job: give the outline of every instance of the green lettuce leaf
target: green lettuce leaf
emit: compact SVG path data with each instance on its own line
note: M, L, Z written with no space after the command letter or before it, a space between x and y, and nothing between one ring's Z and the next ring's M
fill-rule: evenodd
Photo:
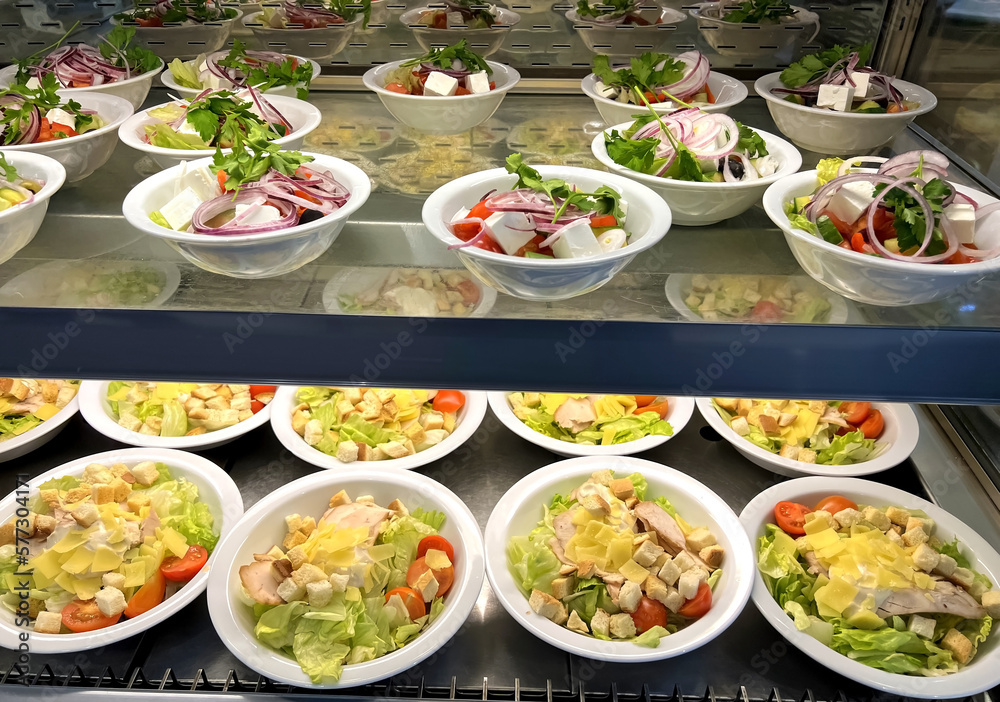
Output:
M170 479L168 468L163 464L156 464L161 473L157 480L145 493L149 496L152 508L156 511L163 526L171 527L186 537L189 544L199 544L211 552L220 538L214 527L214 518L208 505L199 500L199 491L195 484L183 478Z
M151 145L164 148L184 150L203 150L211 148L200 136L193 134L181 134L165 123L147 124L144 129Z
M641 646L652 648L657 648L661 638L670 634L665 628L659 626L655 626L632 639L632 643Z
M817 452L817 463L825 465L846 465L863 462L875 456L876 450L876 443L874 439L866 439L862 431L858 430L841 436L836 436L832 439L829 447Z
M340 441L348 441L363 442L372 447L391 441L405 441L404 434L384 429L361 418L360 414L355 413L349 416L340 427Z
M176 58L169 63L168 68L176 82L183 87L200 90L204 87L199 77L197 67L204 59L203 55L192 61L182 61Z

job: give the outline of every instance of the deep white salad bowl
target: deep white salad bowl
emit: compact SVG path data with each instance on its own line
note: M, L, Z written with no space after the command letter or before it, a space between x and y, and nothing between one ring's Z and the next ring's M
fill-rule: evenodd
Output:
M742 455L751 462L765 469L783 476L794 477L809 475L840 477L854 477L870 475L890 469L906 460L915 449L919 436L919 425L916 415L908 404L872 402L872 408L881 411L884 421L884 432L877 442L888 444L888 448L880 455L870 460L849 465L825 465L805 463L774 454L758 446L735 432L721 416L712 404L711 398L701 397L695 401L702 416L709 424L714 429Z
M123 144L148 156L162 169L177 165L183 161L188 161L216 154L216 148L186 150L152 145L145 141L145 126L160 122L149 114L150 110L163 107L171 103L165 103L136 113L122 124L117 132ZM287 150L297 150L301 148L307 135L316 129L322 121L322 114L319 109L310 103L293 97L274 95L268 95L267 100L291 125L293 131L289 135L275 139L274 142ZM231 149L222 149L223 153L231 153Z
M187 22L167 25L160 27L143 27L134 22L122 22L113 18L112 23L136 27L135 39L144 47L168 62L173 59L190 60L201 54L208 54L222 49L243 13L238 10L234 18L204 23Z
M584 168L564 166L538 166L537 170L543 178L560 178L589 192L604 185L616 189L629 206L624 228L630 234L629 243L623 248L587 258L557 259L535 259L490 252L471 246L454 249L460 260L478 279L502 292L524 299L544 301L568 299L600 288L639 254L653 246L665 236L671 225L671 210L661 197L644 185L625 177ZM461 208L472 208L487 192L510 190L518 179L501 167L464 176L441 186L426 199L422 212L423 223L437 239L448 247L464 243L453 235L447 225Z
M54 416L31 429L15 437L0 442L0 463L15 459L27 454L52 440L64 429L66 424L79 410L79 392L68 404L57 412Z
M78 88L60 88L58 93L68 98L85 93L94 93L112 95L123 98L132 104L133 109L138 109L146 99L154 79L164 68L164 61L160 59L159 67L126 79L100 85ZM13 65L0 70L0 89L10 86L14 81L17 71L17 66Z
M179 84L168 67L161 77L164 86L180 97L190 100L200 94L204 90L186 87ZM296 98L297 85L282 85L272 87L263 92L269 100L276 96ZM288 55L289 57L296 58L301 62L309 62L312 66L314 78L320 75L321 67L316 61L299 56ZM234 86L229 87L233 90L239 90Z
M697 21L699 31L707 43L720 54L744 59L753 58L772 57L797 45L808 44L814 40L820 29L819 15L798 6L791 6L796 12L794 17L786 18L779 22L761 23L740 23L723 21L722 17L731 4L719 2L700 3L687 11Z
M816 189L816 170L794 174L771 185L764 194L763 205L768 216L783 232L787 243L796 259L809 276L835 292L855 301L882 306L902 306L929 302L947 297L963 287L973 285L986 276L1000 270L1000 258L964 264L930 264L901 261L855 252L830 243L806 231L792 227L784 210L785 204L798 197L811 195ZM997 202L997 197L957 184L958 191L969 196L981 206ZM995 222L996 214L988 216Z
M383 105L400 122L419 131L432 134L455 134L467 131L489 119L496 111L508 93L520 80L520 75L514 68L491 61L487 62L492 70L490 77L497 87L489 92L466 95L443 96L410 95L393 92L385 89L386 77L405 61L395 61L371 68L363 76L364 85L377 94Z
M592 145L592 152L599 161L614 172L646 185L664 199L670 206L675 224L690 226L705 226L739 215L760 202L764 193L771 184L798 171L802 162L801 156L794 146L777 136L761 130L755 130L764 139L768 152L780 162L781 166L774 174L754 180L735 182L695 182L664 178L637 172L615 163L607 153L603 134L616 130L620 133L629 128L633 122L627 122L610 128L595 136Z
M656 447L675 437L687 424L694 411L694 398L679 396L668 397L668 412L665 420L670 423L674 433L670 436L650 435L626 443L603 446L578 444L561 440L536 432L515 415L508 400L509 391L488 393L489 406L498 419L510 430L519 437L559 455L567 457L582 456L622 456L636 454Z
M649 112L646 106L622 102L599 95L595 89L599 78L592 73L583 79L581 85L583 92L591 98L606 124L613 125L632 120L638 115ZM742 102L748 96L748 90L742 82L724 74L711 71L707 83L716 99L715 103L698 106L704 112L725 114L734 106ZM653 110L663 115L675 111L680 108L672 102L652 104Z
M246 16L242 24L251 30L261 49L289 53L310 59L328 59L344 50L354 33L362 28L363 16L358 16L352 21L341 24L332 24L325 27L313 28L296 27L282 28L271 27L263 23L262 13L256 12Z
M5 148L0 150L9 164L15 168L20 178L44 182L42 189L33 195L30 201L24 202L0 212L0 263L7 261L32 240L41 226L47 211L49 199L62 187L66 179L66 170L60 162L48 156L24 151L9 151ZM8 442L0 443L1 447Z
M49 157L59 162L65 169L65 181L71 183L84 179L109 160L118 142L117 130L134 112L132 105L125 99L114 95L95 93L82 93L71 97L85 110L94 110L106 125L77 136L40 143L2 146L5 154L27 152Z
M919 103L919 107L904 112L876 114L844 112L798 105L772 93L772 89L784 87L780 80L780 72L763 75L754 83L754 89L766 102L770 113L779 131L801 148L827 155L863 155L891 141L917 117L936 108L937 98L928 90L915 84L897 79L892 80L893 86L902 93L905 99Z
M208 604L213 625L228 649L249 667L273 680L305 688L329 687L348 688L389 678L416 665L450 642L472 610L481 594L484 577L484 551L478 523L469 508L447 487L419 473L381 466L376 471L366 464L310 475L296 480L265 496L250 509L232 532L220 542L213 556L216 560L209 577ZM362 663L345 665L339 683L323 687L312 683L295 660L260 643L255 637L253 611L245 602L238 570L240 566L254 561L253 553L263 553L282 540L287 533L285 517L293 513L318 517L327 511L330 497L344 489L351 498L370 494L378 505L387 505L398 498L408 509L436 510L445 514L446 520L439 533L455 546L455 579L451 590L446 594L444 611L431 625L403 647L382 657Z
M175 166L147 178L132 189L123 201L123 213L132 226L167 243L192 263L208 271L237 278L261 278L277 276L297 269L324 253L338 236L347 222L348 217L364 204L371 192L371 181L361 169L345 161L327 155L311 153L314 159L311 166L327 171L351 192L347 203L337 211L320 219L278 231L254 234L217 236L175 231L156 224L149 218L150 213L164 206L173 196L174 186L181 172L181 165ZM212 166L213 158L206 158L191 162L190 167Z
M580 16L575 8L568 10L565 15L588 49L593 52L621 58L630 57L637 53L637 46L659 46L668 41L668 32L674 31L677 24L686 20L687 16L676 9L662 6L658 23L649 25L617 24L597 21L592 18ZM655 3L645 3L651 5Z
M917 676L891 673L873 668L839 653L795 627L794 620L787 615L769 593L760 572L754 572L752 597L755 605L771 625L790 643L817 662L837 673L867 686L906 698L944 699L970 697L1000 684L1000 637L995 629L986 641L979 645L977 654L966 667L955 673L937 676ZM970 527L935 504L906 492L883 484L854 478L828 477L804 477L779 483L759 494L742 511L740 519L744 528L754 542L765 533L766 524L774 523L774 506L782 500L812 505L831 495L841 495L859 504L881 507L892 506L924 511L935 524L934 535L947 543L957 537L963 545L962 550L974 569L985 575L995 584L1000 578L1000 557L994 547Z
M588 456L559 461L534 471L512 486L494 507L485 531L487 577L494 592L507 612L529 632L553 646L584 658L623 663L656 661L688 653L719 636L739 615L748 601L754 578L755 558L751 544L736 515L723 499L706 486L686 474L661 464L632 457ZM713 605L706 615L686 628L662 638L656 648L646 648L627 641L604 641L572 631L531 611L527 599L518 588L507 566L507 547L512 537L527 535L536 527L555 494L568 495L595 472L611 468L619 477L638 471L648 482L647 499L665 496L689 524L708 527L725 551L721 577L713 590Z
M214 519L214 527L220 535L220 541L226 537L243 515L243 501L239 489L227 473L206 458L187 452L169 449L129 448L89 455L61 465L29 481L28 487L32 496L37 492L39 485L51 479L69 475L80 476L88 464L97 463L108 465L121 462L131 467L143 461L166 463L173 478L184 478L198 486L199 499L209 507ZM56 634L38 633L16 624L15 614L4 607L0 607L0 647L17 650L23 633L30 634L30 652L50 654L92 651L141 633L165 621L196 599L206 588L210 573L217 565L218 544L203 568L195 577L162 603L144 614L108 627L81 633ZM5 523L15 516L17 492L12 492L0 502L0 523Z
M419 46L425 51L430 51L432 47L452 45L462 38L467 40L469 49L482 56L489 56L497 52L502 46L513 26L519 23L521 18L518 13L506 8L500 7L495 8L496 23L491 28L470 28L456 27L448 29L437 29L420 24L419 19L423 13L436 8L421 6L406 11L400 17L400 21L410 28Z

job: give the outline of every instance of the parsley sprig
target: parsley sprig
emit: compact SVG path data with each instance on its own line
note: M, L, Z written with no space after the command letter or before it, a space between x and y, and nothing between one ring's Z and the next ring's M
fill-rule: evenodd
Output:
M748 158L755 158L768 155L765 141L757 132L736 120L739 131L739 138L736 149L744 152Z
M286 57L280 64L276 63L251 61L246 52L246 45L238 39L234 39L232 48L225 58L219 60L219 65L239 71L246 77L246 83L263 92L275 86L296 85L296 97L303 100L307 99L313 74L312 65L307 61L298 62L292 57Z
M352 22L360 13L364 17L362 28L367 29L371 14L371 0L326 0L320 3L327 9L343 18L347 23ZM303 4L302 0L298 0L299 4Z
M798 88L824 75L835 64L847 58L852 53L857 52L859 56L858 67L866 66L871 54L871 45L867 44L860 47L838 45L818 53L805 56L782 71L780 75L781 82L786 86L792 88Z
M213 161L215 168L226 173L228 177L225 183L226 190L238 191L241 186L258 180L272 169L291 177L299 167L314 160L312 156L308 156L296 151L283 151L280 146L270 141L267 133L261 126L255 126L247 135L238 137L229 154L223 154L221 149L217 149Z
M206 144L228 148L234 145L255 127L259 127L273 139L285 136L285 128L281 125L268 123L252 111L253 103L249 100L243 101L230 91L216 91L190 103L186 116L187 121L192 125Z
M651 92L655 93L656 89L676 83L683 78L686 67L684 62L674 59L667 54L647 52L631 59L630 67L614 70L610 66L609 56L599 55L593 59L593 72L605 85L620 87L630 91L637 87L644 92ZM657 67L662 62L662 67Z
M926 220L923 209L912 196L895 187L879 184L874 191L876 197L887 188L892 188L882 201L883 205L894 213L893 226L896 232L899 251L905 252L922 244L926 230ZM922 186L922 194L931 207L937 225L943 212L943 202L952 192L951 186L945 181L935 177ZM947 248L941 231L936 225L932 234L932 240L925 251L929 255L943 253Z
M555 206L555 213L552 219L553 224L559 219L569 206L573 205L583 212L596 212L600 214L612 214L621 222L626 215L620 206L620 194L608 186L601 186L592 192L576 190L562 179L543 179L537 170L524 163L520 152L506 157L506 171L519 176L514 188L527 188L546 195Z
M132 44L136 28L117 25L101 42L97 49L103 58L120 68L128 67L130 71L137 74L149 72L159 66L160 60L154 53L140 46ZM80 23L76 23L55 43L17 62L18 69L14 80L24 84L34 73L31 69L41 63L46 56L61 45Z
M15 167L7 161L3 153L0 153L0 174L2 174L3 178L9 182L15 182L20 178Z
M467 47L467 39L461 39L458 43L444 48L433 48L423 56L405 61L401 66L406 67L417 65L424 63L429 63L444 69L451 69L454 60L460 60L466 68L474 72L483 71L492 74L492 70L484 58Z
M738 9L731 10L722 17L724 22L757 24L762 23L776 23L787 17L792 17L798 12L791 5L783 0L747 0L740 3Z
M3 136L3 145L11 144L21 135L35 108L39 109L43 119L46 111L59 107L76 116L78 134L86 129L93 121L93 115L83 114L81 105L73 100L64 101L57 93L60 86L54 74L46 74L41 80L38 88L28 88L25 84L17 83L0 91L0 97L8 95L18 96L23 101L18 105L8 104L0 108L0 132Z

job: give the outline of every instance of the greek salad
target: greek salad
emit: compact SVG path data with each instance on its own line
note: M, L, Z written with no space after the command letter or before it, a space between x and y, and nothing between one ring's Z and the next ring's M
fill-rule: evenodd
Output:
M22 204L30 203L36 193L40 192L45 185L44 181L20 177L15 167L7 161L4 155L0 152L0 213Z
M169 71L178 85L195 90L224 90L231 91L252 86L262 93L277 87L290 86L296 88L296 98L306 100L313 75L313 68L310 62L291 55L269 51L247 50L243 42L234 38L232 49L228 51L220 51L188 61L174 59L169 65Z
M317 29L354 22L360 15L363 19L363 28L367 28L371 13L371 0L321 0L315 1L285 0L281 5L267 4L262 5L261 21L265 27L276 29Z
M544 517L529 535L513 537L507 545L507 566L518 588L529 600L531 611L580 634L604 640L623 640L655 649L662 638L688 626L711 610L713 589L720 577L725 551L708 528L691 526L664 496L650 497L646 480L639 472L619 478L610 470L597 471L567 496L556 494L548 505L543 505Z
M110 407L112 416L120 426L143 435L167 437L197 436L235 425L250 418L265 407L273 398L277 386L268 385L207 384L170 382L141 382L111 381L108 385L106 398Z
M34 88L22 83L16 83L0 91L0 145L16 145L41 143L74 137L105 126L106 122L95 111L83 109L79 102L65 99L56 92L60 86L55 74L50 73L43 76Z
M908 262L928 264L964 264L993 259L1000 255L1000 218L992 217L1000 208L1000 203L981 205L961 192L947 179L949 160L939 153L931 151L911 151L888 159L864 156L846 159L823 159L817 165L817 187L812 195L799 197L785 204L785 212L792 226L820 237L829 243L861 254ZM855 167L865 163L877 165L877 169Z
M445 610L445 598L455 581L455 564L461 555L439 532L447 517L443 513L416 508L411 512L398 498L382 508L371 496L358 496L354 502L343 489L329 500L329 508L318 520L312 515L290 514L284 517L287 532L280 547L276 544L265 553L254 554L254 561L238 568L245 602L253 609L255 638L266 646L291 656L315 684L333 684L340 679L344 666L373 660L409 644Z
M162 62L153 52L132 43L135 33L135 27L115 26L96 48L85 44L77 44L70 46L58 46L66 37L61 38L55 49L44 55L39 52L32 56L18 61L15 81L33 88L39 87L41 77L53 73L61 88L83 88L109 84L130 79L159 68Z
M871 53L871 45L856 48L838 45L830 49L804 57L781 72L780 79L785 87L773 88L772 93L797 104L810 107L845 112L876 114L904 112L919 107L919 103L905 99L901 92L892 85L893 77L885 75L866 65Z
M195 168L182 164L181 173L173 187L173 198L149 216L154 223L173 230L220 236L270 232L316 221L340 209L351 198L348 189L327 172L308 166L313 157L292 151L280 151L278 145L268 141L268 135L257 125L246 138L239 138L230 155L217 151L212 165Z
M599 24L610 25L624 25L647 26L661 23L662 9L658 3L646 3L639 0L578 0L576 7L576 13L582 19Z
M825 323L830 319L831 305L824 290L811 283L808 279L797 279L780 276L732 275L709 275L697 274L691 277L690 285L684 292L684 302L688 308L707 321L745 321L759 323Z
M477 306L481 298L480 287L464 272L447 270L409 269L395 268L376 283L357 293L340 295L338 300L342 310L353 313L401 315L413 317L454 316L468 316Z
M136 618L168 599L201 571L218 540L211 509L200 498L198 487L186 479L172 477L168 464L145 461L132 465L91 463L78 475L67 475L44 482L30 497L18 498L18 508L28 516L13 518L0 528L0 603L21 618L26 616L36 633L51 634L88 632L115 625L123 618ZM26 614L20 600L26 579L29 587ZM18 565L18 560L27 557L27 567Z
M497 9L495 5L477 0L444 0L444 8L438 9L430 8L421 14L416 23L434 29L486 29L492 27L497 21Z
M467 47L466 39L462 39L458 43L448 47L431 49L426 55L406 61L385 77L385 90L402 94L432 96L456 96L486 93L496 88L495 82L489 79L493 71L484 58Z
M234 19L237 15L237 11L215 0L153 0L153 2L136 0L134 9L115 15L115 19L120 22L134 23L140 27L162 27L166 24L188 26L213 22L219 22Z
M448 247L453 249L472 246L496 253L529 258L581 258L595 256L626 247L629 235L624 228L627 204L615 189L602 185L593 192L578 190L574 185L557 178L544 180L536 170L524 163L520 154L513 154L506 159L506 169L519 177L513 189L505 192L490 192L469 210L461 208L447 226L462 243Z
M659 115L650 108L649 113L640 117L625 131L611 130L605 133L605 145L608 155L615 163L634 171L663 178L695 182L722 183L748 182L772 175L784 165L768 152L764 139L757 132L726 115L705 113L695 108L684 108L669 114Z
M603 446L626 443L651 435L672 436L674 430L666 420L669 408L668 398L660 396L572 394L525 392L514 392L507 395L507 400L514 415L534 431L549 437L575 444Z
M923 512L895 506L860 505L838 494L821 500L815 507L784 500L775 506L775 520L758 540L758 568L771 596L794 621L796 628L849 658L869 666L896 674L935 676L958 672L972 661L979 646L989 637L994 617L1000 616L1000 595L986 576L976 572L958 538L947 542L936 534L936 523Z
M710 67L708 59L698 51L692 50L673 58L669 55L655 52L646 52L631 60L631 65L615 69L611 67L609 57L605 55L598 55L593 60L593 71L598 80L595 85L595 91L602 97L626 104L632 104L644 107L646 103L670 102L675 106L701 106L715 103L716 99L708 85ZM642 92L645 102L636 95Z
M789 4L783 0L746 0L737 4L733 9L729 9L722 17L724 22L755 24L771 24L783 22L794 18L798 11Z
M826 465L850 465L871 460L888 449L888 442L878 440L884 432L885 422L881 411L873 408L869 402L858 402L757 399L713 398L711 403L732 430L748 441L774 454L799 462Z
M293 429L308 445L343 462L388 460L413 455L442 442L454 431L458 423L457 415L465 403L465 395L458 391L430 391L426 390L313 387L302 387L295 393L299 404L293 409L291 419Z
M54 416L71 402L79 390L79 380L56 380L13 378L0 378L0 443L21 435L33 429Z

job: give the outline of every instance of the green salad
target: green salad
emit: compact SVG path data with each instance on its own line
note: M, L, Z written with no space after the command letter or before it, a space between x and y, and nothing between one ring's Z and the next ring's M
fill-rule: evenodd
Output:
M574 444L603 446L627 443L650 435L673 436L673 427L665 420L670 402L666 398L654 396L575 394L524 392L514 392L507 395L507 400L514 415L534 431L549 437Z

